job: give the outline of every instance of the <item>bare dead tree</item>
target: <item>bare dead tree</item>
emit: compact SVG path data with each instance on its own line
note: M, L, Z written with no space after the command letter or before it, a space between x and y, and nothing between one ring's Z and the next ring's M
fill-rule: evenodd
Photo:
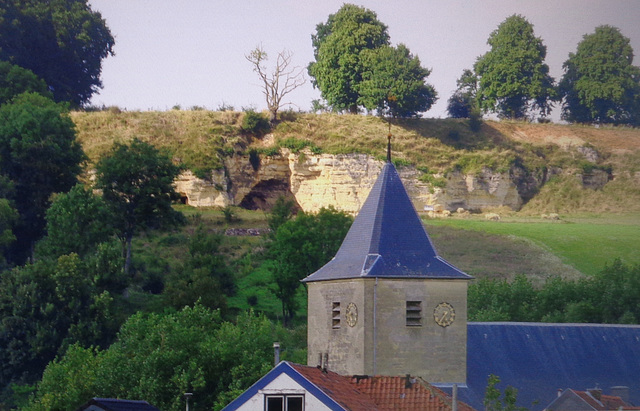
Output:
M272 124L276 121L277 114L280 108L290 103L283 103L283 98L297 88L305 84L306 80L303 67L295 66L291 66L293 54L290 51L284 50L278 53L275 69L270 74L265 64L268 59L267 53L263 50L262 46L258 46L244 57L253 65L253 71L257 73L262 82L262 89L266 99L267 107L269 111L269 119Z

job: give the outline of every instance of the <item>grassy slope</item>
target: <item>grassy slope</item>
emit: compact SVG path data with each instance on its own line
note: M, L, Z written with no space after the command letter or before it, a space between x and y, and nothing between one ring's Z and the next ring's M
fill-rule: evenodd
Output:
M587 275L591 275L601 270L606 263L610 263L617 257L627 264L640 264L640 248L638 244L640 237L640 215L607 215L600 216L566 217L560 222L537 220L523 221L519 219L495 222L476 219L470 220L457 219L430 221L429 225L440 227L445 226L457 229L468 230L502 236L511 236L521 239L525 239L559 257L562 262ZM507 253L505 261L499 254L494 261L501 265L510 263L509 259L514 258L525 261L531 257L525 253ZM530 264L525 264L529 269L545 271L548 261L538 261L534 257ZM487 242L483 242L477 254L481 254ZM458 237L463 238L468 234L464 232Z

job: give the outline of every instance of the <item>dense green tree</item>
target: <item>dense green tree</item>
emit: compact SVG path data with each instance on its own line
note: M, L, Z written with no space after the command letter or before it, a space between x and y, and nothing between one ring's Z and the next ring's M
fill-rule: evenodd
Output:
M549 114L556 95L553 78L549 74L549 68L544 62L546 55L546 48L540 38L535 36L532 24L520 15L514 15L507 18L490 36L487 42L492 48L475 62L474 69L479 81L477 94L479 106L486 112L496 112L500 117L514 119L525 118L537 110L544 117Z
M62 193L55 196L50 207L46 212L46 235L37 247L37 254L56 258L66 254L75 253L82 257L95 250L97 245L108 240L114 233L110 223L111 215L103 199L93 193L91 189L78 184L67 193Z
M389 115L393 117L417 117L420 113L428 110L437 99L437 93L433 87L425 82L431 71L422 67L418 57L412 55L405 45L401 44L396 47L382 46L375 49L365 49L360 53L360 58L363 69L361 82L356 86L359 96L356 102L369 110L376 110L381 115Z
M359 93L357 88L362 79L363 68L360 55L363 50L371 50L389 44L389 37L386 26L378 20L375 12L352 4L344 4L337 13L330 15L326 23L321 23L316 26L316 33L312 35L312 39L315 61L309 64L308 71L314 86L318 88L330 107L337 111L347 111L357 114Z
M98 273L73 254L54 260L43 260L4 272L0 279L0 362L2 366L0 370L0 387L4 387L11 382L32 383L38 380L47 363L66 350L67 346L77 342L87 346L92 344L107 346L115 332L115 324L112 314L112 299L109 293L98 288L94 280Z
M607 25L597 27L594 33L585 35L579 44L575 53L570 53L563 66L565 73L559 84L560 92L564 99L562 116L566 121L586 123L640 124L640 67L633 65L633 50L628 39L617 28Z
M272 346L274 331L272 324L264 317L246 313L240 314L236 323L222 322L219 313L196 304L174 313L154 314L137 314L128 319L121 329L116 342L105 351L73 346L64 356L48 365L28 410L74 409L93 396L128 398L143 398L163 410L176 411L184 409L183 392L190 392L194 394L190 404L195 409L219 409L260 378L272 366L273 356Z
M0 198L0 273L5 266L6 262L4 257L4 253L13 242L15 239L12 229L18 218L18 212L13 208L8 200L4 198Z
M54 98L45 82L39 78L31 71L4 61L0 61L0 104L4 104L16 96L25 92L32 92L37 93L49 98Z
M96 187L102 190L103 198L111 209L117 234L123 244L124 270L128 275L131 264L131 243L134 235L141 230L171 225L182 221L182 215L171 207L172 202L179 198L173 186L173 182L180 172L180 167L173 164L169 156L143 141L135 139L129 144L116 143L110 152L101 158L96 165Z
M316 214L300 212L295 218L280 225L272 242L269 246L269 254L272 258L270 267L275 285L274 293L281 302L284 320L287 324L294 317L297 306L295 295L300 285L300 280L313 272L329 261L334 256L342 242L352 222L352 218L344 212L338 211L331 207L322 209Z
M182 267L169 275L163 292L163 296L166 302L173 307L180 308L187 306L192 306L197 302L209 308L219 308L223 310L226 308L226 297L235 294L235 285L233 277L225 263L223 255L218 251L222 240L222 234L210 233L201 224L195 231L189 241L188 253Z
M91 10L87 0L60 0L38 1L7 0L0 3L0 59L30 70L47 83L51 88L56 101L68 101L77 107L86 104L94 93L102 86L100 78L103 59L113 53L114 40L104 20L99 13Z
M608 264L594 276L578 281L565 280L560 278L550 278L542 286L537 288L525 277L521 275L516 276L514 281L482 279L470 286L468 296L469 318L474 321L527 321L550 322L595 323L630 323L637 324L640 319L640 265L628 266L616 259L612 264Z
M85 156L80 145L76 140L75 127L65 108L45 97L34 93L24 93L14 98L10 104L0 105L0 175L12 185L9 198L13 203L20 216L15 228L16 240L9 254L13 262L22 263L32 252L34 243L42 236L45 224L45 213L50 204L50 196L54 193L67 191L77 183L77 177L81 172Z

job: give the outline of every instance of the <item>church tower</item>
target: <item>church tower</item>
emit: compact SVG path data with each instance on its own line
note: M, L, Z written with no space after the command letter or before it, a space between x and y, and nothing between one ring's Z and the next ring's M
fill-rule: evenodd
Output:
M354 375L419 376L432 383L453 383L464 384L466 380L467 305L467 285L471 277L453 266L438 255L392 163L388 160L336 255L330 262L303 280L308 285L308 365L315 365L327 354L329 369L344 375Z

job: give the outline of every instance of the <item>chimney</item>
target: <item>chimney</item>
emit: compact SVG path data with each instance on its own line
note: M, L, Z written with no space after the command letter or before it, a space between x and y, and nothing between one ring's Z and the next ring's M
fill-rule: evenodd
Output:
M596 384L596 388L587 389L588 393L594 398L599 401L601 400L602 391Z
M405 389L410 389L412 387L412 383L411 379L410 374L406 374L405 379Z
M276 366L279 364L280 360L280 346L279 342L275 342L273 343L274 353L274 366Z
M560 388L558 388L557 391L557 396L558 398L561 397L561 396L563 392L564 391Z
M323 356L322 369L322 371L326 373L328 368L328 354L326 351Z
M318 353L318 360L317 367L318 369L322 369L323 354L322 353Z
M610 388L612 396L616 396L621 398L625 403L629 403L629 387L627 386L615 386Z

